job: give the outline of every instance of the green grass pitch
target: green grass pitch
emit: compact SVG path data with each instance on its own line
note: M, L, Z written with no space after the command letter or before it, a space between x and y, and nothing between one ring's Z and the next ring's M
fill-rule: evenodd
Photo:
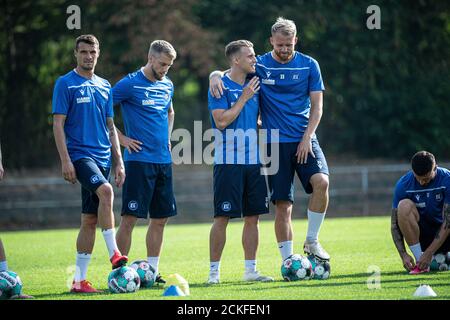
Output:
M363 218L326 218L320 234L321 243L331 255L331 277L327 280L314 280L294 282L286 282L281 279L280 272L281 261L274 234L273 220L260 222L260 244L258 252L258 269L263 273L274 277L276 281L269 283L247 283L242 281L244 265L241 241L242 221L229 223L226 244L221 263L221 284L214 286L205 285L209 269L209 251L208 244L210 224L166 225L165 238L160 264L160 271L163 277L173 273L181 274L189 282L191 295L187 297L162 297L163 287L154 287L131 294L111 294L107 292L107 276L111 270L103 238L99 230L87 277L96 288L105 290L104 294L83 295L69 294L68 286L71 282L75 267L75 245L78 229L23 232L6 232L1 235L6 250L9 268L18 273L23 280L25 293L33 295L38 299L188 299L202 300L206 299L245 300L368 299L417 299L412 295L420 284L429 284L438 295L437 299L450 299L450 271L411 276L405 272L391 239L389 217L367 217ZM146 226L137 226L133 234L132 248L129 255L130 261L146 258L145 240ZM302 245L306 232L307 220L293 220L294 230L295 253L302 253ZM368 283L375 283L375 268L379 268L380 289L368 289Z

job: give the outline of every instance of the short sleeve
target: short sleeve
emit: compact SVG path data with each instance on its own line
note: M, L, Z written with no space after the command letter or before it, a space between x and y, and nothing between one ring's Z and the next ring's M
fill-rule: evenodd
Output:
M394 193L393 201L392 206L393 209L397 209L400 201L406 198L406 193L404 189L402 182L401 184L401 179L399 182L397 182Z
M313 59L311 59L310 66L310 72L308 82L308 86L309 92L316 91L321 91L325 90L321 74L320 67L317 61Z
M69 111L70 101L70 95L69 90L65 82L62 78L58 78L55 85L53 93L52 104L52 114L60 114L67 115L68 111Z
M445 188L444 199L444 203L446 204L450 204L450 173L448 173L445 179L444 185L446 189Z
M229 109L227 98L227 91L224 91L221 97L219 98L217 98L211 95L210 91L208 89L208 109L212 111L212 110L221 109Z
M130 86L130 82L128 76L123 78L112 88L113 105L119 104L123 101L128 99L130 96L130 91L131 93Z

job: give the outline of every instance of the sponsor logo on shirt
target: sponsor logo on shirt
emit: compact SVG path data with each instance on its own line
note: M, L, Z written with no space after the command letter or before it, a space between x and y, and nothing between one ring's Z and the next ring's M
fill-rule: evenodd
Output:
M425 208L426 207L426 203L424 202L420 202L422 203L416 203L416 207L419 208Z
M86 97L80 97L76 99L78 105L79 104L85 103L89 103L91 102L91 98L88 96Z
M269 85L273 85L275 84L275 80L273 79L269 79L271 75L271 72L270 71L266 71L266 77L267 77L266 79L262 79L262 83L265 84Z
M147 100L142 100L142 105L144 106L155 105L155 101L151 99L145 99Z

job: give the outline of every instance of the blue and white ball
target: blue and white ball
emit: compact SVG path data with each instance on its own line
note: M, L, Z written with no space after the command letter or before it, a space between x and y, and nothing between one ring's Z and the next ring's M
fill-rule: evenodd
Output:
M9 270L7 271L0 272L0 300L15 298L21 295L23 285L21 280L19 276L14 272Z
M310 280L314 275L311 263L307 258L299 254L293 254L284 260L281 269L281 274L284 280L287 281Z
M146 261L144 260L136 260L131 263L130 267L132 268L136 271L140 278L141 284L141 288L149 288L153 286L155 277L156 277L154 268Z
M135 269L126 266L122 266L113 270L108 277L108 287L111 293L130 293L138 291L140 287L140 278L138 274Z
M313 270L314 274L313 279L324 280L329 278L331 273L331 267L329 262L323 260L317 259L314 255L310 255L309 254L308 259L311 263Z

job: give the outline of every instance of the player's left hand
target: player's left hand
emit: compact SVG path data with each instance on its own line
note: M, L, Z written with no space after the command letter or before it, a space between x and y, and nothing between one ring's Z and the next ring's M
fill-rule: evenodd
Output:
M419 268L423 270L424 269L428 268L430 265L432 260L432 256L431 252L424 251L422 255L417 264L419 267Z
M116 165L115 172L115 182L117 187L120 188L124 183L126 175L125 174L125 170L123 164L123 163Z
M315 155L312 149L312 144L311 139L305 136L304 136L299 144L297 148L296 157L297 155L297 163L304 164L308 163L307 162L308 154L310 153L315 159Z

